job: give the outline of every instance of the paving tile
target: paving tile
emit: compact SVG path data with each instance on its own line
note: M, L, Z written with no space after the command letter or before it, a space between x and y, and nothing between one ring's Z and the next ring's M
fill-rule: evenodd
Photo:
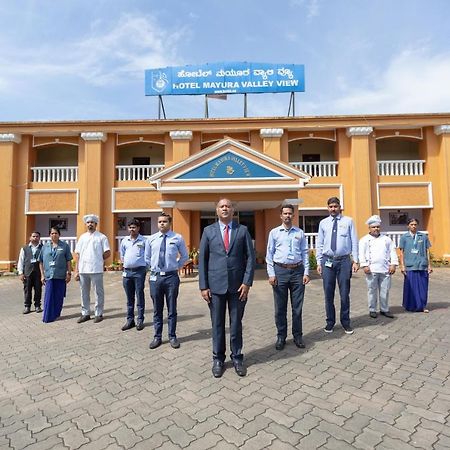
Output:
M324 311L321 280L313 277L306 293L302 322L307 350L299 352L289 338L284 352L274 350L273 298L264 273L258 271L244 319L244 352L249 368L247 377L237 377L229 362L222 379L214 379L211 373L211 335L209 311L199 298L197 280L181 281L177 331L183 344L178 352L171 349L165 337L163 346L154 351L147 349L152 329L152 307L148 303L146 331L123 333L120 329L124 320L124 297L120 274L105 273L106 306L105 320L97 326L90 322L79 326L76 322L79 311L79 286L70 283L61 319L51 324L43 324L38 316L21 314L22 293L15 278L0 277L2 312L0 319L0 351L3 363L0 368L0 448L14 443L17 448L41 449L62 447L96 449L196 448L200 449L259 448L283 449L294 448L387 448L450 448L449 410L450 406L450 343L447 330L450 319L450 307L433 311L433 302L441 301L441 294L450 284L450 271L436 270L430 285L430 315L406 314L401 308L402 276L395 274L391 291L391 306L396 315L396 321L368 320L365 279L359 272L352 279L352 320L356 333L346 337L338 324L331 336L323 332Z

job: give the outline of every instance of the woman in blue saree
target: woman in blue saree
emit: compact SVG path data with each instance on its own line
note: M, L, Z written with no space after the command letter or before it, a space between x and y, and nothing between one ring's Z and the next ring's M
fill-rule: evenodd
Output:
M401 237L399 246L400 250L400 263L401 271L404 276L403 299L403 306L407 311L418 312L429 312L426 308L428 297L429 274L432 272L429 249L431 245L427 235L416 230L419 223L418 219L412 218L408 220L408 232Z
M50 235L51 240L43 248L40 257L40 268L42 281L45 286L43 321L44 323L52 322L60 317L66 292L66 283L70 282L71 276L71 264L72 256L69 245L65 242L60 240L60 232L58 228L51 228Z

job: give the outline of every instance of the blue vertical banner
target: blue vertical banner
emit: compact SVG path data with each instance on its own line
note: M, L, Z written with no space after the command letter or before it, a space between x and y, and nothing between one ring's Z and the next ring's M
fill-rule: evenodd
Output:
M305 82L304 65L286 64L274 64L239 62L225 62L201 65L192 65L145 70L145 95L150 96L177 95L233 94L256 93L301 92L305 92Z

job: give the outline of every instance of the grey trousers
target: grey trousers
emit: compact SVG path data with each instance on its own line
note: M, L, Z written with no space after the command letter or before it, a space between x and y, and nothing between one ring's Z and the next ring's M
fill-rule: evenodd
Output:
M82 311L82 315L90 315L90 297L91 283L93 287L95 295L95 316L102 316L104 309L104 296L103 277L103 273L87 274L80 274L81 303Z
M389 292L391 285L391 277L389 274L381 273L371 273L366 275L366 279L368 290L368 303L369 311L376 312L378 299L379 297L380 311L385 312L389 311L389 307L388 303L389 299Z

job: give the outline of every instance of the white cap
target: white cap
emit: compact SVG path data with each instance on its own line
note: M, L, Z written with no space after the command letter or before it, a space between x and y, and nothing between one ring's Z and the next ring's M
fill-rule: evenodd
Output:
M84 224L85 223L87 223L89 221L95 222L97 225L99 221L99 217L97 215L93 214L88 214L83 217Z
M370 226L371 225L381 225L381 218L377 215L372 215L366 222L366 224Z

